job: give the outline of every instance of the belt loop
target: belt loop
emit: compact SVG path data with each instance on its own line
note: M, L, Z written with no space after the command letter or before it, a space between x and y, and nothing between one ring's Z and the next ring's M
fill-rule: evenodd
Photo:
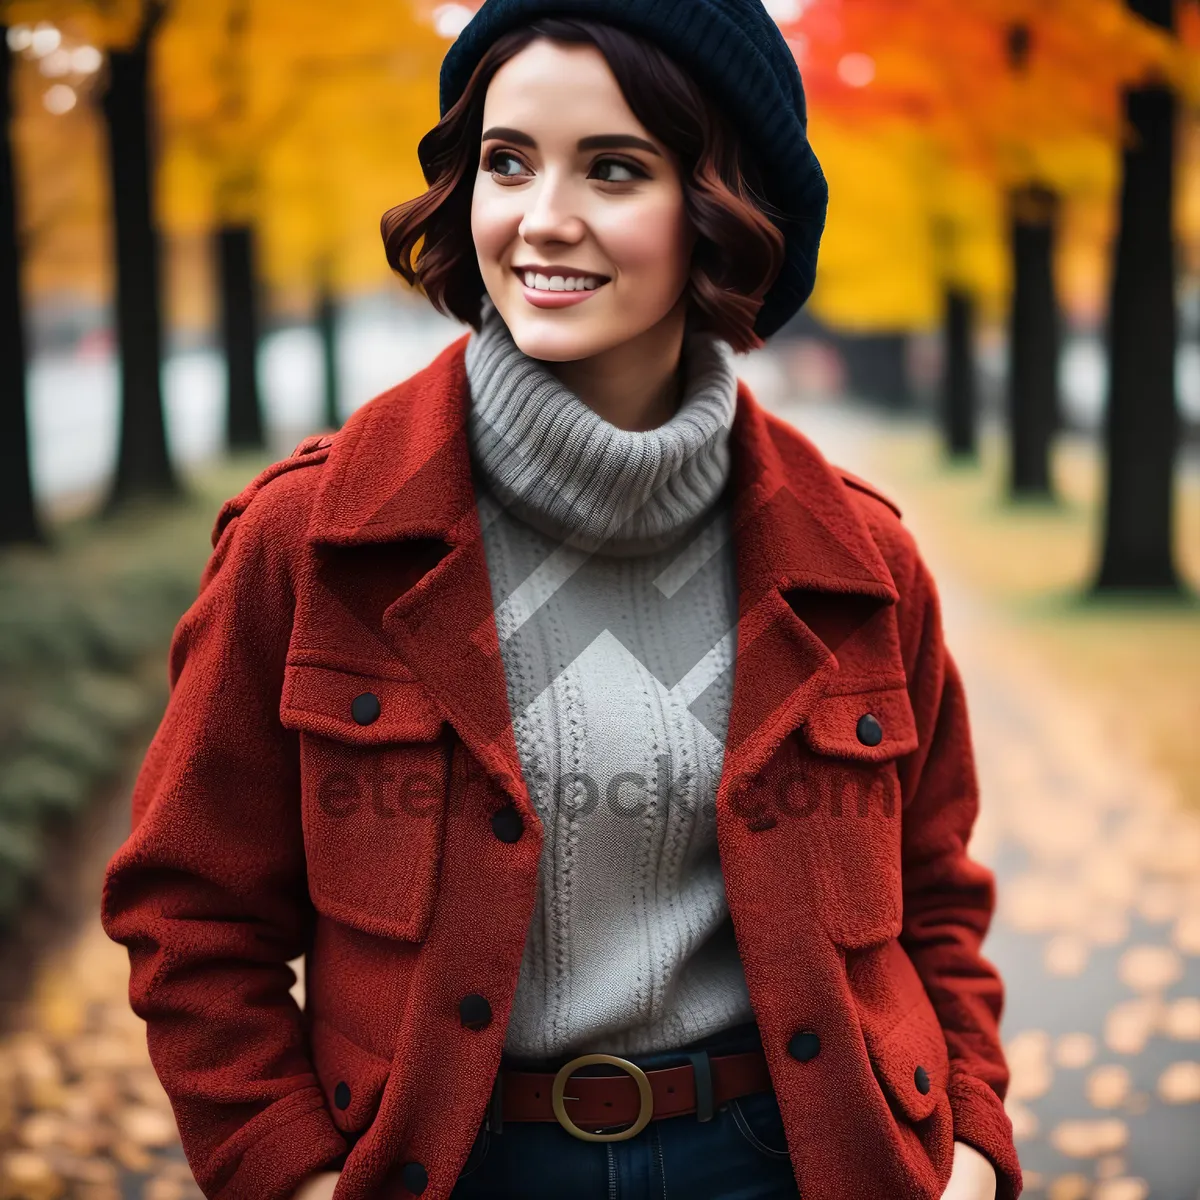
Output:
M689 1053L688 1057L691 1061L694 1070L697 1121L704 1122L712 1120L714 1115L714 1096L710 1058L707 1049Z
M503 1101L503 1092L502 1081L503 1067L497 1071L494 1081L490 1100L487 1120L490 1131L497 1134L502 1133L503 1127L502 1113Z

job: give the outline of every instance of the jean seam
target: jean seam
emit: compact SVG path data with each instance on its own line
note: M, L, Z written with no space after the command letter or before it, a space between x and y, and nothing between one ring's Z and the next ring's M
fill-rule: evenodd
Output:
M754 1132L743 1112L737 1098L733 1098L730 1102L731 1111L734 1118L735 1125L743 1137L750 1145L761 1153L775 1160L790 1158L790 1150L777 1150L765 1144Z
M659 1167L662 1195L662 1200L668 1200L666 1176L665 1175L665 1164L661 1141L658 1129L654 1128L653 1135L654 1145Z

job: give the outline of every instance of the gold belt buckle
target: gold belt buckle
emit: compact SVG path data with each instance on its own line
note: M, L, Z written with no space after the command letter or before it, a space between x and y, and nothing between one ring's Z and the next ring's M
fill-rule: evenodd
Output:
M606 1141L623 1140L633 1137L646 1127L653 1115L653 1093L648 1077L640 1067L626 1059L604 1053L594 1053L578 1057L565 1064L556 1074L552 1088L552 1106L556 1117L562 1127L578 1139L592 1141ZM576 1099L576 1097L564 1097L564 1091L569 1077L577 1068L595 1063L607 1063L618 1066L627 1071L637 1082L640 1095L641 1107L636 1121L626 1129L613 1133L594 1133L582 1129L573 1122L566 1112L564 1099Z

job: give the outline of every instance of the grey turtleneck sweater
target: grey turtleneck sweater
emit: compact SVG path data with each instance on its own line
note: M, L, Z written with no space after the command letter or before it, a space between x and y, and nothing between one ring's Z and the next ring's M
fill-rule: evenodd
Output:
M545 832L536 906L528 935L505 1046L510 1059L542 1059L580 1050L625 1054L671 1049L754 1018L730 919L716 840L715 797L723 759L736 635L737 597L728 494L729 436L736 405L736 378L728 345L709 336L690 335L685 347L686 392L675 416L655 430L632 432L612 426L560 383L542 363L521 353L494 307L485 299L483 328L467 342L466 365L472 395L468 435L509 700L522 771Z

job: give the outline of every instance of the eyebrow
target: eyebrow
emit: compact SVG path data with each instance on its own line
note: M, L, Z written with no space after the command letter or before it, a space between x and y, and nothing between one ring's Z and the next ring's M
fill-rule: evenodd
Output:
M603 149L618 149L637 148L661 157L660 152L651 142L631 134L615 133L594 135L580 139L577 146L580 151ZM534 138L519 130L502 127L493 127L483 133L481 141L501 140L533 149L538 148Z

